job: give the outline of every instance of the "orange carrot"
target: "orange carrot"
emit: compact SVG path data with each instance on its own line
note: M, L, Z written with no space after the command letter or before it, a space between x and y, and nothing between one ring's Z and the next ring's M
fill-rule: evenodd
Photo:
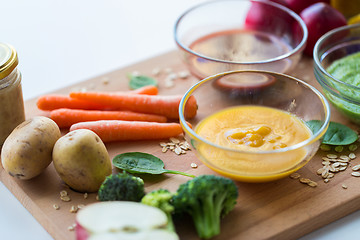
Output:
M175 137L183 133L183 131L180 124L176 123L167 123L147 122L133 121L111 120L102 120L98 121L82 122L74 124L70 127L70 131L73 131L77 129L87 129L91 130L97 134L101 138L103 142L121 141L140 140L152 140L167 139L171 137Z
M88 110L93 109L104 109L105 107L99 104L91 102L78 99L72 98L68 96L56 94L52 94L50 95L44 95L38 98L37 101L37 106L40 110L49 111L56 109L62 108L79 109L84 109Z
M129 91L129 93L143 94L146 95L157 95L158 93L158 89L157 87L152 85L147 85L149 86L145 86L134 90Z
M70 127L73 124L80 122L92 121L101 120L117 120L136 121L159 122L163 123L167 121L166 117L158 115L141 113L137 113L128 111L112 111L90 110L84 110L72 109L60 108L62 109L57 109L50 112L50 118L55 121L60 128Z
M100 110L107 109L107 107L103 105L97 103L93 103L86 101L72 98L68 96L64 95L54 94L45 95L38 98L37 103L37 107L41 110L50 111L55 109L64 108L76 109L93 110ZM155 86L144 86L144 87L126 92L114 92L114 94L130 94L158 95L158 88Z
M169 118L175 119L179 118L178 110L180 101L182 97L181 95L162 96L158 95L152 96L153 95L123 94L106 93L84 92L73 92L69 94L71 97L82 100L96 103L108 106L112 108L112 109L125 110L137 112L156 114L165 116ZM197 111L197 105L195 97L191 96L188 100L185 110L185 114L187 118L191 118L195 116Z

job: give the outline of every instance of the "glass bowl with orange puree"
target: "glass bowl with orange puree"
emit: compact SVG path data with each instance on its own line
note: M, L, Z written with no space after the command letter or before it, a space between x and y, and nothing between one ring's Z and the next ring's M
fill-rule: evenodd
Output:
M200 81L189 89L181 100L179 109L180 121L185 133L185 137L195 150L196 154L203 163L217 173L236 180L250 182L262 182L274 180L287 176L304 166L316 153L329 124L330 114L329 104L322 94L312 86L298 79L283 74L265 71L249 70L241 70L217 74ZM187 118L185 108L186 104L190 97L197 99L198 111L195 118ZM320 120L322 124L321 128L316 132L312 132L305 123L310 120Z

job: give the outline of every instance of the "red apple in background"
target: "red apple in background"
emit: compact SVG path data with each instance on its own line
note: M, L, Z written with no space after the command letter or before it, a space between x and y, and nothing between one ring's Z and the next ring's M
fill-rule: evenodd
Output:
M299 14L300 12L311 5L312 5L319 2L324 2L328 4L330 4L330 0L284 0L286 4L285 6L286 6L295 12ZM343 0L345 1L347 0Z
M344 15L328 4L324 3L316 3L306 8L300 13L300 17L302 18L306 25L308 29L308 35L307 44L304 53L310 56L312 56L314 46L319 38L323 35L329 31L338 27L345 26L347 23L346 19Z

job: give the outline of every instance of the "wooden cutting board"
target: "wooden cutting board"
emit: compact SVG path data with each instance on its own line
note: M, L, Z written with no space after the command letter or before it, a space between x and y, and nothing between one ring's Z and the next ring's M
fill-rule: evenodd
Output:
M322 167L321 159L326 153L319 151L315 157L304 167L299 172L303 178L309 178L318 183L317 187L313 188L301 183L297 180L286 178L274 182L253 184L238 182L239 194L238 202L234 210L222 220L221 235L213 239L295 239L359 209L360 209L360 178L351 177L351 168L339 173L328 183L324 183L322 177L316 174L316 170ZM72 191L61 181L51 164L44 173L32 180L22 181L12 178L1 168L0 173L0 179L7 187L54 238L64 240L75 239L74 231L67 229L74 224L76 213L70 213L71 206L96 202L96 194L91 194L85 199L83 194ZM138 71L146 75L151 75L153 68L165 69L170 68L175 72L186 70L177 53L174 51L116 71L61 89L55 92L66 94L73 90L83 89L112 91L117 90L128 90L126 73ZM205 174L216 174L200 162L191 151L179 156L170 151L163 153L158 141L144 141L142 142L117 142L106 145L111 158L120 153L132 151L140 151L147 152L159 157L165 162L166 168L183 171L196 175ZM142 176L145 182L147 191L163 187L175 192L179 185L187 181L188 177L172 175ZM159 94L176 94L183 93L198 80L193 77L185 79L176 79L173 88L166 88L164 81L167 74L162 73L156 78L160 81L159 88ZM294 71L290 74L308 82L320 89L313 75L311 59L304 57ZM191 220L176 220L177 230L181 238L187 240L198 239L194 230ZM27 118L37 115L48 115L36 108L36 98L25 102ZM346 124L356 130L357 127L338 114L336 110L332 109L332 120ZM59 199L61 190L67 190L71 198L71 202L64 202ZM360 157L350 162L353 166L360 163ZM190 163L198 163L198 169L191 168ZM53 204L60 205L60 210L53 209ZM342 188L342 184L346 185L347 189Z

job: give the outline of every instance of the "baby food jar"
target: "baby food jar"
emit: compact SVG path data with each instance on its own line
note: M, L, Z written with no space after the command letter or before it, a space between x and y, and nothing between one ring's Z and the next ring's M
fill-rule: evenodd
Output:
M21 123L25 120L25 115L24 106L21 83L21 74L17 68L18 62L18 58L16 50L11 46L0 42L0 147L2 146L5 140L15 127Z

